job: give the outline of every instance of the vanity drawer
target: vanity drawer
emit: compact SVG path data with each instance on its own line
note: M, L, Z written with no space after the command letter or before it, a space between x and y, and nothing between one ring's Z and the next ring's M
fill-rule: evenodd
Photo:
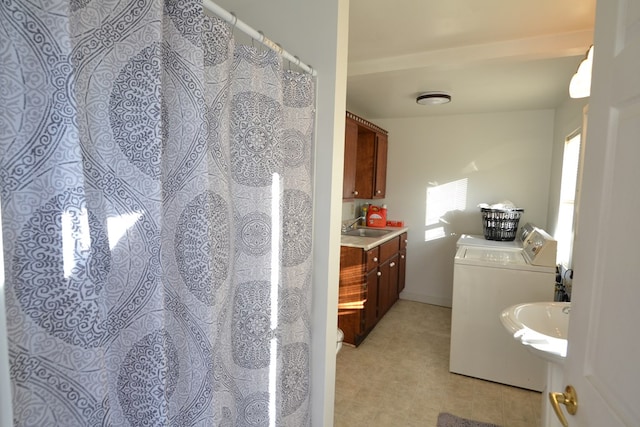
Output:
M379 246L380 250L380 263L383 263L394 255L398 253L400 245L400 237L397 237L387 242L386 242Z
M366 271L368 272L376 268L379 264L380 257L379 256L379 247L376 247L366 252Z

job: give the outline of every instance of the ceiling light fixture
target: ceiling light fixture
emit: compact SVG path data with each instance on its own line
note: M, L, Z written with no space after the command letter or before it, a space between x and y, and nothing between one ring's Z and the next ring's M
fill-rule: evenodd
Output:
M451 100L451 96L449 93L441 91L434 91L430 92L425 92L419 95L416 99L416 103L422 105L439 105L449 103Z

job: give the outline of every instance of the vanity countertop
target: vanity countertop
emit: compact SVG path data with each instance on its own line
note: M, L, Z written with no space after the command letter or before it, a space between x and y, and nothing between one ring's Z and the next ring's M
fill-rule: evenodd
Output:
M341 246L360 248L367 251L384 243L398 236L403 233L408 231L408 227L386 227L382 228L375 228L375 230L389 230L390 232L381 236L373 237L351 236L345 235L341 235Z

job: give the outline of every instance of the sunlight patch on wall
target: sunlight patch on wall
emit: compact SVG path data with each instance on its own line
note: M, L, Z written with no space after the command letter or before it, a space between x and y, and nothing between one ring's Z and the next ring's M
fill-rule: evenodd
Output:
M468 178L462 179L439 185L427 187L426 192L425 241L430 241L445 238L448 234L445 228L448 223L445 217L447 213L455 211L462 211L466 209Z

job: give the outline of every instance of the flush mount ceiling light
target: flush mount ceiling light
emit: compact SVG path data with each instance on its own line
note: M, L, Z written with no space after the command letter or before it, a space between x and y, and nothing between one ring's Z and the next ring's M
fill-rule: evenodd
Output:
M451 100L451 96L449 93L441 91L434 91L430 92L425 92L419 95L416 99L416 103L422 105L439 105L449 103Z

